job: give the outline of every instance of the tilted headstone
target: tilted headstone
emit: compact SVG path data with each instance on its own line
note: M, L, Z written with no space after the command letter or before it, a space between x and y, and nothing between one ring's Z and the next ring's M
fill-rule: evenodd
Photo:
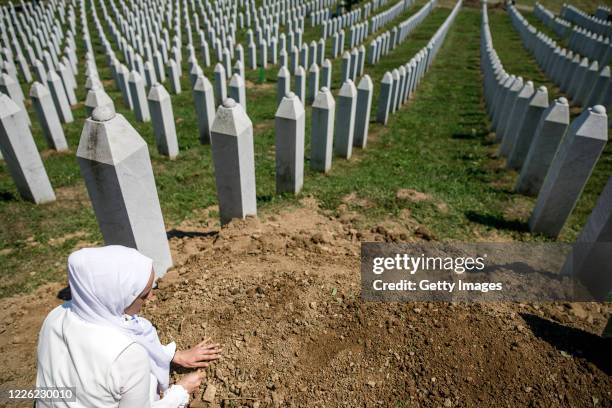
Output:
M571 253L567 258L560 275L571 275L579 280L595 299L599 301L607 301L612 290L612 264L610 260L612 241L612 177L610 177L574 245Z
M298 194L303 185L305 126L305 112L302 104L298 97L291 91L282 99L275 116L275 143L276 165L276 190L277 194L287 193Z
M193 95L198 125L199 137L201 144L209 144L210 140L211 130L215 115L215 98L213 92L213 88L211 83L204 75L200 75L197 80L193 90Z
M300 99L300 100L304 106L306 99L306 74L304 69L302 66L298 66L297 70L295 72L295 93Z
M524 194L534 196L538 194L550 165L562 139L566 132L570 122L569 109L569 105L566 98L562 97L556 100L543 112L534 134L526 157L523 164L519 177L515 186L515 191Z
M321 87L325 87L329 89L331 89L332 70L332 64L330 60L326 58L323 62L322 67L320 81L320 85Z
M53 102L51 94L47 88L42 83L35 81L30 89L30 95L34 109L36 113L46 141L49 147L58 151L67 150L68 146L63 129Z
M118 85L122 95L124 103L130 110L133 110L133 103L132 96L130 93L130 89L128 80L129 76L129 72L126 66L121 64L117 72Z
M194 64L190 70L189 73L189 77L192 88L197 80L197 78L201 75L203 75L203 71L201 67L197 64Z
M600 70L599 75L595 84L588 97L588 101L585 106L592 106L598 104L603 104L605 96L610 93L610 83L612 82L610 78L610 66L605 66Z
M278 73L277 78L277 106L281 102L284 97L290 90L290 75L289 71L286 66L281 66Z
M153 259L153 268L157 276L163 276L172 265L172 260L147 145L138 133L121 114L117 114L111 107L98 107L85 122L77 152L77 158L102 235L107 245L122 245L138 249L143 254Z
M246 92L244 80L242 78L239 74L234 74L230 80L229 89L229 97L233 99L240 104L245 112L247 111L246 100Z
M108 105L114 108L114 104L112 100L104 90L101 86L94 86L87 92L86 99L84 104L86 108L87 116L91 116L94 109L100 106L104 106Z
M310 68L308 74L308 85L307 98L307 103L312 104L317 93L319 88L319 69L316 63L313 63Z
M360 81L357 88L356 116L355 119L355 127L353 139L353 146L363 148L365 148L367 144L367 140L373 91L373 84L369 75L364 75Z
M181 94L181 88L179 71L179 67L173 59L169 59L167 65L167 72L169 80L172 93L177 94Z
M218 108L211 131L212 156L214 165L220 216L222 224L226 224L233 218L244 218L249 215L257 215L253 134L253 128L252 123L240 105L229 97L224 101L223 105Z
M576 94L575 98L576 102L583 106L586 106L588 96L590 95L591 91L596 83L599 75L599 66L598 61L595 60L590 64L582 82L578 85Z
M523 87L523 79L519 75L514 81L508 89L507 94L502 105L498 127L496 130L496 140L501 141L505 132L506 127L511 120L511 114L515 103L517 98L520 91Z
M226 80L226 75L224 67L221 63L217 63L214 70L214 86L215 106L220 106L227 97Z
M159 153L172 159L176 158L179 152L173 110L170 96L162 84L156 83L151 88L148 95L148 100L156 143L157 148Z
M351 56L350 52L347 51L346 50L342 56L341 63L341 77L340 79L343 84L350 78L351 72Z
M389 113L391 101L392 88L393 84L393 78L391 73L387 71L384 75L382 80L377 109L377 116L376 121L386 126L389 117Z
M352 152L356 107L357 91L353 82L349 78L343 85L337 97L337 106L334 142L334 151L336 155L346 159L350 159Z
M7 95L0 93L0 151L19 193L23 199L39 204L55 200L55 195L32 135L21 108Z
M605 108L599 104L594 107L586 109L581 115L572 122L565 137L562 141L549 169L539 194L532 214L529 220L530 231L544 234L553 237L557 237L575 206L604 148L608 138L608 121Z
M502 139L499 150L499 154L503 156L508 156L511 152L521 126L531 98L534 95L535 91L532 81L526 81L517 95L516 99L510 112L510 117L502 135Z
M77 100L72 83L70 79L70 75L66 66L61 62L58 66L57 72L61 79L64 89L67 98L70 105L76 105L78 101Z
M50 71L47 75L47 83L53 99L56 110L62 123L73 123L74 118L67 99L61 79L54 71Z
M129 76L128 81L130 92L132 98L136 120L140 122L147 122L150 120L150 116L145 88L145 82L138 72L132 71Z
M310 168L316 171L327 172L331 169L333 143L335 108L335 102L330 90L326 87L322 87L316 96L312 106L311 144L310 161Z
M549 105L547 88L544 86L540 86L529 100L520 126L515 140L507 160L507 168L520 169L525 161L542 115Z

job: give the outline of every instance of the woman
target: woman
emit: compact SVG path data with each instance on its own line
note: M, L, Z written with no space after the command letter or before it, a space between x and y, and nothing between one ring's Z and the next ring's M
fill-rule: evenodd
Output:
M187 368L200 368L219 358L222 351L217 344L209 344L206 340L189 350L177 351L175 342L161 346L156 330L149 321L137 315L144 302L151 297L154 276L151 259L141 254L137 250L121 246L81 249L71 254L68 260L68 276L72 300L54 309L45 319L39 337L37 387L76 387L76 402L64 402L37 401L37 407L114 408L172 408L183 407L189 402L189 394L198 389L205 373L196 371L188 374L169 387L169 370L171 362Z

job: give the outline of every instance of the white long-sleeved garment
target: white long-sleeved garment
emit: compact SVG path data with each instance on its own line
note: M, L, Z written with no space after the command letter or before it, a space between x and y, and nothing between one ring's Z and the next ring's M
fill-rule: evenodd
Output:
M146 349L116 329L85 322L77 316L65 305L61 305L49 313L43 324L39 337L38 348L38 360L37 387L76 387L76 402L53 402L37 401L37 408L150 408L182 408L189 402L189 396L183 387L175 385L166 390L163 398L159 399L157 392L157 378L151 374L150 361ZM164 347L169 354L173 355L177 346L172 343Z

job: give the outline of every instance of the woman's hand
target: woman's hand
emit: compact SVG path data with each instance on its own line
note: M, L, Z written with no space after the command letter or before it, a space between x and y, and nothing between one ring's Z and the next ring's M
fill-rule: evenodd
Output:
M206 374L204 371L196 371L191 373L184 375L181 379L176 382L176 384L182 386L186 390L188 394L191 394L198 390L200 385Z
M221 356L222 350L219 344L209 342L212 340L208 338L195 346L187 350L177 350L172 361L176 364L186 368L203 368L208 367L209 362L216 360Z

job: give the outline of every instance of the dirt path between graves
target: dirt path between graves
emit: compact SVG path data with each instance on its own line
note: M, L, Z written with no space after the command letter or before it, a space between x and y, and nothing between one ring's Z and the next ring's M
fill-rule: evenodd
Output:
M217 389L214 405L199 401L191 406L293 406L326 407L389 406L398 407L549 406L600 407L612 406L612 343L598 336L612 310L611 304L554 304L543 306L522 304L474 305L436 303L400 304L363 303L359 298L359 241L372 240L422 240L422 227L408 218L385 222L369 230L357 230L353 223L354 214L346 212L337 218L323 213L313 200L305 199L302 208L286 210L278 215L235 222L221 230L205 221L186 223L169 232L176 268L161 282L154 301L146 307L145 313L157 326L164 341L176 340L180 347L187 347L207 335L224 344L226 357L214 367L208 369L208 382ZM34 381L37 332L46 313L60 302L56 296L63 285L49 284L28 295L0 300L0 384L13 387L30 385ZM207 220L206 210L200 219Z

